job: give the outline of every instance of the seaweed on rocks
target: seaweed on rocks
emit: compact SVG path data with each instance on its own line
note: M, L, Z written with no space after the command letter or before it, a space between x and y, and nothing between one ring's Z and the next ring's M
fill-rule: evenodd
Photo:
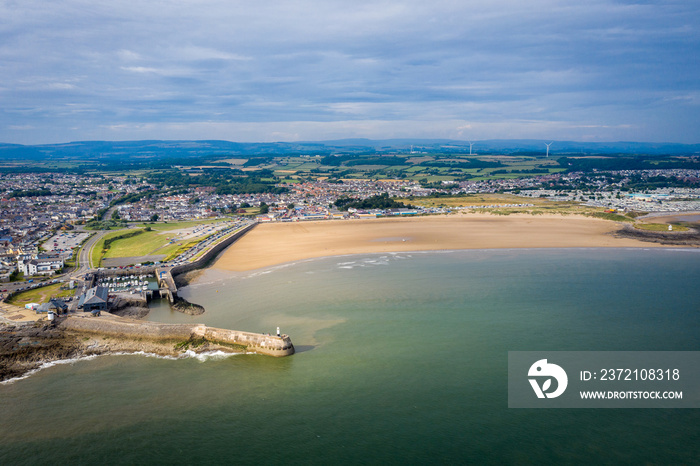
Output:
M636 229L629 225L625 225L623 228L613 233L615 237L631 238L643 241L667 245L671 245L692 247L696 247L700 246L700 232L693 227L689 227L689 230L684 232L672 231L665 232L661 231L649 231Z
M199 315L204 314L205 310L203 306L197 304L191 303L184 299L179 297L175 297L175 302L170 305L172 309L185 314L192 315Z

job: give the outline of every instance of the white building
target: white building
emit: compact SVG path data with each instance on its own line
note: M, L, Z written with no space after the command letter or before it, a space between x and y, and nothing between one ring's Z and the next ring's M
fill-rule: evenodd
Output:
M41 275L53 275L55 272L63 267L63 260L59 258L49 258L45 259L40 259L22 260L18 261L18 270L26 276Z

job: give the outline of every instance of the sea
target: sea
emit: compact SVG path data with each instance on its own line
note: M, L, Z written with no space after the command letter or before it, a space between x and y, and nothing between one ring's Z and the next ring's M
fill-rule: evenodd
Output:
M700 249L644 249L580 249L482 250L353 255L310 260L240 274L208 268L196 282L181 290L182 296L207 308L203 316L186 316L156 303L148 319L167 322L201 322L211 326L274 334L278 327L293 339L297 352L291 357L276 358L252 354L165 358L148 355L111 355L51 365L29 376L0 385L0 465L81 464L700 464L700 412L696 409L511 409L507 404L508 351L700 351Z

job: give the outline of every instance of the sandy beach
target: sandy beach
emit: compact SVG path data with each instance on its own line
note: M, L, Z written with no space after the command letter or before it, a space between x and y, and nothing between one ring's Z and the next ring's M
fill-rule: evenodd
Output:
M540 215L515 214L504 216L485 214L466 214L460 215L388 219L349 220L261 224L230 247L219 258L212 267L230 271L246 271L304 259L351 254L414 251L508 248L630 247L659 247L659 245L628 238L618 238L612 235L622 227L615 222L580 216Z

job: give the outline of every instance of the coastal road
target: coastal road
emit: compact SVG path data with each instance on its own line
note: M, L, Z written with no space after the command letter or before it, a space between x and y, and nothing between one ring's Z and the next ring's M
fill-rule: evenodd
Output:
M80 250L78 255L79 267L69 275L74 278L87 273L92 269L91 257L93 248L95 245L109 230L105 230L97 232L86 241Z

